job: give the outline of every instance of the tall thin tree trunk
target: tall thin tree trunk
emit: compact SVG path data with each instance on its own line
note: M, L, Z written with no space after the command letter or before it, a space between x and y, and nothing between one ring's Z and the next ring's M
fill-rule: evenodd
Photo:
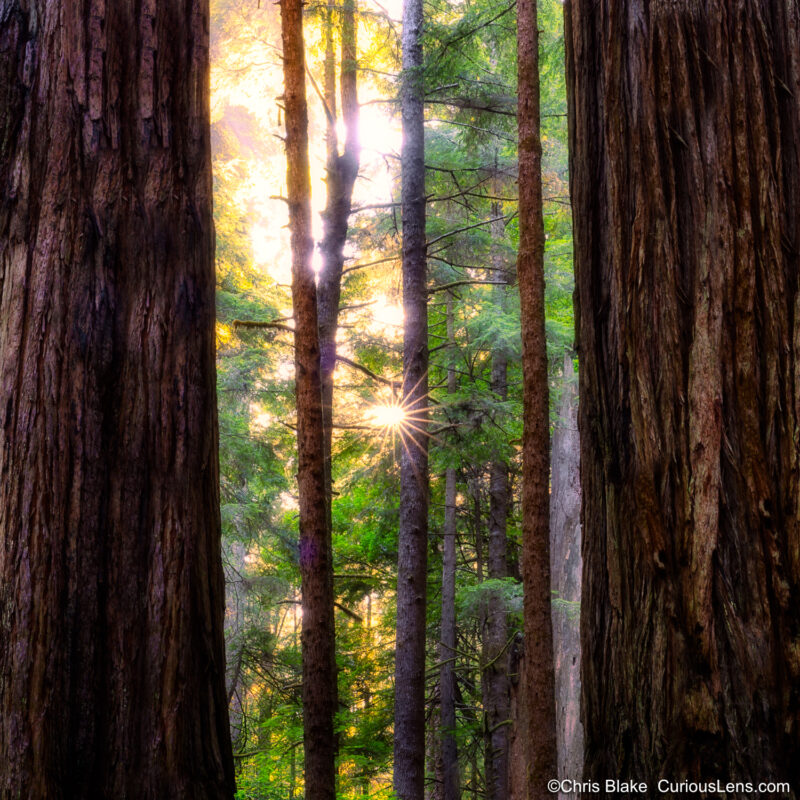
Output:
M470 762L471 784L471 792L470 792L472 800L479 800L480 794L479 785L479 778L478 761L477 748L474 748Z
M398 560L394 735L394 790L399 800L423 800L425 763L425 673L428 483L428 459L426 433L428 373L427 287L426 283L424 134L421 36L423 20L422 0L405 0L403 11L401 101L403 136L401 159L402 183L402 244L404 324L403 374L403 406L411 421L402 427L401 483Z
M800 5L797 0L652 4L645 14L639 2L574 0L565 7L566 20L580 367L580 425L584 545L583 674L586 778L625 774L656 782L662 776L730 781L789 780L788 798L800 794L800 640L797 610L800 599L800 298Z
M522 635L518 635L511 647L509 659L510 693L510 714L512 725L509 735L509 797L513 800L519 800L526 797L527 777L527 740L530 733L530 727L527 722L524 695L525 680L523 676L524 666L524 643Z
M340 155L336 130L336 107L335 62L333 47L333 20L335 12L331 1L328 8L325 67L325 94L327 109L327 151L326 176L327 200L323 218L323 238L320 244L322 264L317 292L320 347L325 457L326 461L326 488L329 504L332 493L331 460L334 370L336 365L336 343L344 252L351 209L353 190L360 162L359 117L357 86L356 0L344 0L341 9L341 60L340 77L342 114L346 133L344 151Z
M221 564L214 347L214 252L208 98L208 4L202 0L183 2L45 3L8 0L0 5L0 522L0 798L232 798L234 783L224 679L224 588Z
M485 539L485 530L482 511L481 484L484 473L476 471L471 481L472 507L472 525L474 540L476 567L475 565L476 578L478 585L482 584L486 576ZM475 642L481 642L485 636L488 612L488 603L482 599L477 610L476 628L474 638ZM484 660L481 656L478 661L475 677L475 685L480 687L483 709L487 708L487 685L484 679ZM490 750L489 736L484 714L483 723L483 738L484 770L486 764L487 754ZM480 745L476 742L474 746L474 763L477 763L477 755ZM474 772L477 774L477 766Z
M366 640L367 649L371 649L373 640L372 631L372 593L370 592L367 596L366 629L367 633ZM363 690L363 697L365 714L369 716L369 711L372 706L372 697L369 686L369 682L366 680ZM365 767L365 772L362 782L362 795L366 797L370 794L370 787L371 783L369 774Z
M544 240L542 202L537 13L536 0L518 0L518 123L519 157L519 246L517 266L521 306L524 409L522 507L523 521L522 570L524 590L524 668L522 672L525 711L529 728L527 797L548 798L547 781L555 776L557 767L553 649L550 593L549 520L549 397L544 298Z
M558 776L562 779L581 780L583 761L583 731L580 719L580 667L579 614L582 575L580 509L579 444L577 424L577 380L573 365L573 353L567 352L564 357L558 418L554 429L551 463L551 565L553 590L559 602L553 609L558 751ZM562 798L575 797L576 793L562 793Z
M336 342L344 253L354 185L358 171L360 156L357 78L356 0L344 0L341 10L341 68L340 81L346 138L343 156L339 154L337 131L335 60L333 45L335 6L330 0L326 11L325 96L327 120L326 142L327 148L327 200L323 218L324 235L320 245L323 263L317 287L317 303L321 377L323 433L327 527L331 538L333 530L332 501L333 496L332 449L334 373L336 364ZM334 748L338 751L340 738L337 732ZM338 707L338 699L334 697L334 708Z
M496 589L489 593L484 643L484 663L483 676L487 738L486 742L485 773L488 800L508 800L510 699L508 636L508 622L505 597L502 591ZM508 465L504 458L498 458L489 465L489 496L488 579L502 579L508 577L507 552L507 521L509 509L509 482ZM505 343L501 342L492 349L491 389L499 402L507 400L507 380L508 360ZM499 201L492 204L493 267L492 280L508 279L499 245L503 233L503 221L499 218L501 211ZM506 286L494 287L496 303L499 312L504 312ZM493 194L498 195L497 162L495 157L495 177L492 184Z
M440 683L433 687L432 692L428 695L426 707L426 758L427 762L425 784L425 800L442 800L443 784L442 765L441 719L440 696Z
M287 171L287 188L292 255L292 294L295 325L295 388L297 415L299 516L300 539L299 548L302 600L302 627L301 632L305 767L305 792L307 800L335 800L335 744L333 720L337 701L332 561L326 492L321 379L315 280L311 264L312 248L308 130L301 0L280 0L284 65Z
M441 631L440 660L442 664L440 674L440 696L441 712L440 716L442 779L441 800L457 800L460 796L460 782L457 744L455 735L456 721L455 679L456 634L455 582L456 572L456 469L450 466L445 473L445 511L443 537ZM453 295L448 292L446 300L448 352L447 390L451 395L457 391L457 383L455 365L455 341Z

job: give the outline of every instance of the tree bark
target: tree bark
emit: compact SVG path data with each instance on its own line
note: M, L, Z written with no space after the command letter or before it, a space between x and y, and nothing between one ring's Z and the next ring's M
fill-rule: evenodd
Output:
M789 780L795 797L800 786L800 638L796 614L800 595L800 450L796 439L800 414L800 229L800 8L796 1L650 3L574 0L566 6L572 188L576 247L584 549L583 678L586 745L585 778L624 774L655 782L660 776L738 781Z
M0 798L232 798L234 784L224 680L224 584L221 564L214 347L214 285L208 73L208 4L202 0L183 2L46 3L6 0L0 8L0 546Z
M332 555L326 493L321 376L315 277L311 265L312 241L308 139L308 127L302 18L302 0L280 0L285 88L284 96L286 126L287 190L292 256L292 294L295 325L295 388L297 415L299 522L300 533L299 550L302 599L302 624L301 635L305 764L305 795L308 800L334 800L336 792L334 717L337 701Z
M441 629L440 662L440 702L441 706L440 721L442 774L442 789L440 795L443 800L458 800L460 796L460 781L457 744L455 734L456 722L455 675L456 641L456 610L455 606L456 552L456 469L450 466L445 473L445 510L443 538ZM453 295L448 291L446 300L447 308L448 365L447 380L448 394L454 394L457 389L457 380L454 362L455 356L455 345Z
M551 463L551 568L553 589L558 602L553 608L558 759L558 778L580 781L583 767L583 731L580 719L580 630L579 619L582 567L581 553L579 447L577 420L577 378L574 371L572 352L564 356L558 419L554 429ZM577 792L561 793L562 798L577 797Z
M542 199L537 16L536 0L519 0L517 26L518 58L519 247L517 267L521 303L523 388L522 572L524 591L525 667L522 671L524 700L529 728L527 798L548 798L547 781L555 777L557 764L556 745L553 649L550 592L549 521L549 395L544 302L544 241Z
M425 723L425 668L428 484L428 460L426 432L428 373L427 286L426 278L424 137L421 33L423 22L422 0L405 0L403 14L401 96L403 139L401 155L402 188L401 193L404 326L403 374L403 406L410 419L402 426L401 484L398 556L394 736L394 789L398 800L424 800Z

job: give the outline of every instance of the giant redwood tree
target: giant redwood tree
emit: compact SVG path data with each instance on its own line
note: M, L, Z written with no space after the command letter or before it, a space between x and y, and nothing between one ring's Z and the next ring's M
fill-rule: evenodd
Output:
M800 786L800 446L800 16L798 0L705 1L571 0L566 7L570 127L580 361L580 418L584 543L583 683L586 744L585 777L628 776L654 781L660 776L749 781L788 778L797 796Z
M9 0L0 4L0 519L0 798L232 798L234 787L224 684L223 610L214 360L214 283L208 93L208 1L170 0L53 3L42 0Z

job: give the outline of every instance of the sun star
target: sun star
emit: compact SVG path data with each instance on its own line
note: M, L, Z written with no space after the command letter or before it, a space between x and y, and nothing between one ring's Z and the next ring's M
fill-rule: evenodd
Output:
M383 428L396 428L402 425L406 418L405 412L401 405L397 404L391 404L389 405L375 405L368 410L367 414L371 421L376 427Z

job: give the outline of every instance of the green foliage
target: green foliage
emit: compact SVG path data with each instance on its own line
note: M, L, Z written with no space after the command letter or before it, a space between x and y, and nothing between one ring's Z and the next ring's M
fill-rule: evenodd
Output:
M558 596L557 592L553 591L551 603L554 610L560 614L564 614L569 621L576 622L580 620L580 601L572 601L563 599Z
M523 597L521 583L510 577L497 579L487 579L478 584L459 587L457 591L456 600L459 615L468 618L479 619L484 612L490 598L501 599L507 614L514 620L521 623L522 603Z

